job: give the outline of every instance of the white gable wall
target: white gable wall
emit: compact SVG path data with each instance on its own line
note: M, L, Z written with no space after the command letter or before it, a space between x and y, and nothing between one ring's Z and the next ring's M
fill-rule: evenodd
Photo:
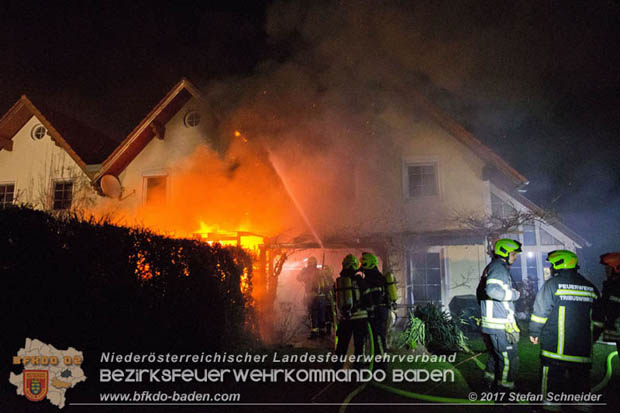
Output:
M123 201L119 204L125 208L135 209L142 205L145 199L145 177L163 175L168 176L167 185L168 198L173 197L175 189L174 180L175 165L177 167L201 145L209 143L202 127L202 122L206 122L207 115L203 113L201 123L198 127L189 128L184 125L184 117L190 111L200 111L200 105L196 99L192 97L169 121L165 126L165 139L153 138L146 146L131 162L119 176L123 190Z
M484 162L468 148L433 121L425 119L414 119L396 111L383 114L383 120L392 130L390 149L386 149L384 141L377 141L377 148L368 152L383 154L364 161L357 170L357 192L356 204L365 206L354 211L355 220L363 225L368 225L366 231L379 233L408 231L417 232L434 231L459 228L453 220L454 215L461 211L480 211L485 209L488 190L488 183L482 180ZM438 191L436 195L409 197L407 181L408 165L429 164L435 164Z
M41 123L34 115L17 133L13 138L13 151L0 150L0 184L15 183L15 202L26 203L38 208L47 209L51 208L51 197L54 180L67 179L74 180L74 190L79 189L84 193L73 199L85 201L86 197L93 196L94 192L90 189L88 177L71 157L60 147L55 144L48 134L38 141L31 137L31 133L34 127Z

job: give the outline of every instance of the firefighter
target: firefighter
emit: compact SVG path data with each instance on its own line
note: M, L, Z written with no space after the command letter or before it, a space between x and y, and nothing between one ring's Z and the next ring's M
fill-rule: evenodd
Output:
M600 256L600 261L605 267L606 279L603 283L602 302L602 307L604 322L604 326L603 337L605 341L610 341L615 342L620 353L620 252L604 254Z
M364 280L366 284L366 289L363 293L364 296L368 296L367 300L369 304L368 314L373 336L375 355L379 355L383 356L387 347L387 326L390 304L387 293L387 282L385 278L378 268L378 259L374 254L367 252L363 252L361 258L361 270L364 275ZM374 368L381 369L385 369L385 363L376 363Z
M350 254L342 260L342 270L339 277L336 282L336 290L337 304L340 316L338 324L336 340L336 355L346 355L351 337L353 335L354 343L354 354L358 356L363 354L364 345L368 332L368 315L366 309L367 303L364 302L361 292L367 288L364 280L359 273L359 261L354 255ZM336 367L342 369L342 364L340 361Z
M322 331L325 332L326 310L324 303L325 288L322 288L321 275L317 265L317 259L312 256L308 258L306 267L297 275L297 280L303 282L305 286L305 292L304 303L307 308L311 321L311 333L308 339L314 339L320 337Z
M510 239L499 239L494 246L494 257L484 270L478 288L477 293L481 308L481 324L484 340L489 354L485 372L485 381L490 389L513 389L519 361L517 344L519 339L519 330L515 317L515 302L520 298L520 293L516 288L509 270L511 264L517 259L517 254L521 252L521 244L517 241Z
M572 393L589 392L588 379L592 361L592 349L593 341L598 334L593 335L594 326L592 320L599 319L599 294L595 286L578 272L578 259L576 254L567 250L557 250L549 253L546 260L550 262L552 277L546 281L536 297L530 323L530 342L541 345L541 390L548 410L559 410L559 406L554 406L547 398L548 393Z
M333 271L329 266L325 265L320 271L320 295L322 298L323 311L325 315L324 329L320 330L320 335L325 336L331 336L332 327L335 325L336 316L335 318L336 306L333 287L334 286Z

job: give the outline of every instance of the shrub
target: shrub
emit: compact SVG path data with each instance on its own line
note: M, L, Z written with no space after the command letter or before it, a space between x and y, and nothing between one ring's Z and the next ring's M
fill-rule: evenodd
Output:
M224 248L217 244L213 246L194 240L165 238L144 229L119 227L103 221L97 222L79 219L75 216L53 217L43 212L20 207L0 210L0 226L4 233L0 240L0 288L3 292L3 299L0 303L0 320L10 334L0 345L2 355L9 355L22 346L25 338L37 338L60 347L73 346L91 350L119 351L123 350L166 351L188 349L212 351L227 347L244 334L251 296L241 291L240 281L245 269L251 283L251 258L240 248Z
M445 353L464 350L469 351L466 341L467 339L459 327L458 323L448 312L443 310L439 304L429 303L428 304L414 307L413 315L423 321L426 327L425 332L425 344L429 351L440 353Z
M426 340L425 327L425 323L414 315L413 312L409 312L409 318L403 331L396 335L394 341L393 346L397 348L402 348L414 350L420 344L424 345Z

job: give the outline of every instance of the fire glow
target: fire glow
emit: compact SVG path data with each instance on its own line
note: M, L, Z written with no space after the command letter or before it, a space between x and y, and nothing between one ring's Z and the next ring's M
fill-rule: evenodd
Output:
M239 247L249 252L253 261L252 268L243 268L239 287L243 294L251 294L255 304L260 304L268 289L266 274L273 267L267 262L273 258L273 254L267 251L265 243L287 231L306 232L304 223L281 180L262 147L247 138L239 131L234 131L232 139L224 157L207 145L201 145L189 156L168 165L169 174L165 184L158 187L149 187L149 202L138 202L137 195L129 196L124 203L110 199L94 211L93 215L114 217L116 224L145 227L154 232L169 237L194 239L213 245ZM135 263L135 274L142 280L149 280L161 275L142 252L130 260ZM185 275L190 275L186 268Z
M196 238L204 241L211 245L218 243L224 246L235 246L240 247L251 252L255 255L258 253L260 246L264 244L264 239L265 237L245 231L240 230L236 231L231 231L221 230L218 226L208 225L202 220L200 223L200 229L194 232L193 235Z

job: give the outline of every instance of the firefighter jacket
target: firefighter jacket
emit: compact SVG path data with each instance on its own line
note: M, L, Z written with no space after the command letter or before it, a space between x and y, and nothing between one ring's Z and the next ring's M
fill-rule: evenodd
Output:
M357 319L366 319L368 316L367 309L371 304L368 299L363 293L367 288L366 282L356 270L352 269L343 269L340 274L340 277L351 277L352 295L352 308L343 303L339 303L339 309L340 313L344 319L356 320Z
M536 297L530 323L530 336L540 337L541 351L541 362L546 363L572 365L576 363L582 365L591 364L592 358L593 331L594 327L592 320L600 317L600 306L599 293L592 283L587 280L574 269L558 270L558 274L546 281Z
M604 322L604 341L611 341L620 342L620 274L615 274L614 276L603 283L602 302L602 307Z
M519 298L520 294L514 287L514 283L509 271L509 266L501 257L496 257L489 263L485 269L477 292L481 307L481 322L482 332L488 334L497 334L508 329L517 329L515 317L515 307L514 302Z
M312 299L316 297L321 297L328 296L333 284L333 280L326 271L311 267L306 267L297 275L297 280L303 282L305 287L305 295L307 299Z
M367 288L362 294L368 296L367 299L370 306L368 310L373 311L375 307L382 306L386 307L390 304L387 293L387 280L377 268L372 268L374 269L364 271L364 280L366 283Z
M305 267L299 272L296 279L304 284L306 296L310 296L314 295L318 285L320 276L318 268L314 267Z

